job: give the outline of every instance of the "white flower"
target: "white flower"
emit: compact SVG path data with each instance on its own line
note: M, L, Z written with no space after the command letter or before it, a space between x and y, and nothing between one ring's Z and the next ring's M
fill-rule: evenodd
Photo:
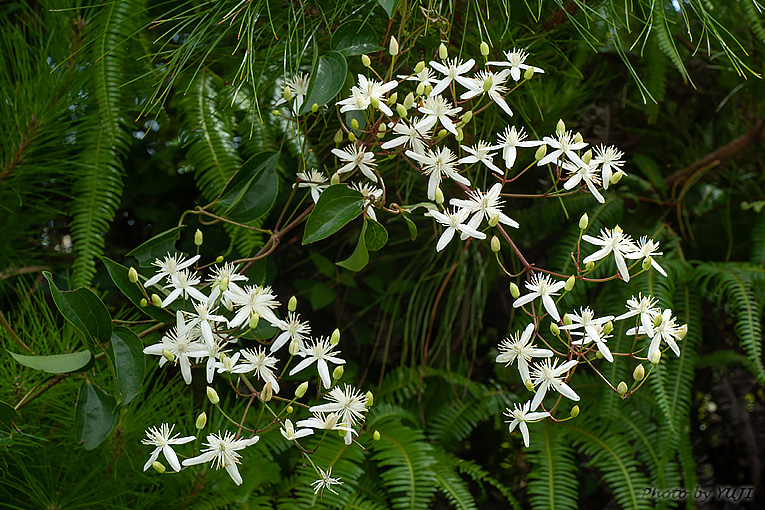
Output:
M531 403L527 402L521 407L517 404L515 404L514 409L507 408L503 414L509 418L513 418L512 421L506 421L510 423L508 432L512 433L516 426L519 426L524 440L524 444L527 448L529 445L529 433L527 423L540 421L550 416L550 412L529 412Z
M507 62L499 61L491 61L487 62L487 65L510 67L510 73L514 81L519 81L522 75L521 71L531 68L533 69L535 73L544 73L544 70L536 67L530 66L524 63L528 55L524 50L514 49L513 50L504 52L507 59Z
M543 140L546 144L555 149L537 162L537 166L544 165L559 160L564 154L575 164L581 166L587 166L575 151L587 147L587 143L583 142L574 142L574 137L570 131L560 133L556 133L556 139L549 137L544 137Z
M267 320L272 324L276 324L278 320L272 310L277 307L279 303L273 294L270 286L263 287L258 285L253 286L247 286L243 289L236 289L224 291L224 297L228 298L233 305L240 307L234 318L230 322L230 327L235 328L243 324L247 325L249 320L256 315Z
M315 494L322 492L322 498L323 496L323 492L326 488L335 494L339 494L334 490L332 489L331 485L339 485L344 483L338 478L331 478L331 472L332 468L330 467L325 473L321 468L317 468L319 471L320 478L310 484L314 487Z
M338 385L331 389L324 397L331 401L330 403L314 406L309 409L312 412L321 412L338 413L340 420L349 428L344 438L347 445L352 442L352 433L350 428L355 427L357 423L363 420L363 414L368 410L366 405L367 399L360 391L346 384L342 389Z
M485 218L489 221L495 218L499 222L514 228L518 228L520 224L503 213L500 208L504 204L500 198L500 194L502 187L501 183L496 183L485 193L479 190L473 191L468 191L469 200L458 199L454 198L450 200L450 204L467 211L473 215L467 225L473 229L477 229L480 225L482 219Z
M201 282L201 278L192 277L187 269L179 270L176 274L170 276L170 283L164 287L173 289L161 304L163 308L167 306L180 296L185 299L192 297L200 301L204 301L208 298L197 289L193 287Z
M597 335L598 337L596 326L605 324L609 321L614 319L614 316L606 316L596 319L592 310L588 307L584 308L580 308L580 313L565 314L571 319L572 324L568 325L560 326L560 330L575 330L580 328L584 329L586 335L590 336L592 340L597 341Z
M286 419L283 428L280 429L281 434L288 440L291 441L313 434L313 430L309 428L306 428L295 431L293 424L290 419Z
M507 104L503 96L509 91L504 84L510 74L510 70L504 70L499 73L494 73L488 70L478 71L475 78L473 78L468 87L469 90L460 96L461 99L469 99L478 95L485 93L510 116L514 114Z
M374 182L378 180L373 169L376 165L374 158L374 154L370 152L368 153L363 145L355 144L357 145L349 145L345 150L337 149L331 149L333 154L343 161L348 162L337 171L338 174L349 172L357 168L368 178Z
M206 379L208 383L212 383L216 369L220 363L218 360L223 352L222 349L228 342L216 336L216 340L214 340L212 344L202 343L196 354L198 363L203 357L207 357L206 368ZM221 369L217 371L221 374Z
M570 172L571 174L564 184L564 187L567 191L572 189L583 181L587 186L589 190L599 203L606 203L604 198L596 187L600 184L600 176L598 175L597 164L592 161L588 164L583 165L575 165L564 161L561 166Z
M280 387L274 373L278 359L268 354L262 346L258 346L257 351L250 349L243 349L240 351L244 360L230 371L233 373L244 373L255 372L259 379L263 379L265 383L271 383L274 394L279 393Z
M199 456L187 459L181 463L185 466L194 465L209 462L211 462L214 469L225 468L232 479L237 485L241 485L243 481L237 467L239 463L240 456L237 451L254 444L259 440L259 436L254 436L248 439L236 439L233 433L226 431L225 436L221 437L220 433L207 435L207 442L202 444L207 446Z
M366 93L358 86L353 86L351 90L351 97L337 102L337 105L342 105L340 112L343 113L347 111L364 111L370 106L370 99Z
M607 148L601 145L595 149L595 156L592 160L593 163L601 164L602 180L604 189L608 189L608 188L612 174L618 172L624 173L621 168L625 161L621 160L623 153L611 145Z
M498 150L498 147L492 146L485 141L479 140L474 146L470 147L461 145L461 148L471 155L461 158L456 164L469 164L481 162L493 171L501 175L504 174L493 162L494 151Z
M212 277L207 281L212 289L209 299L210 302L216 302L220 294L226 290L234 291L240 289L236 282L239 281L248 281L247 277L236 272L235 266L231 263L226 262L223 266L217 266L212 269ZM224 304L229 301L224 298Z
M582 335L582 338L571 342L575 345L585 345L593 341L595 342L599 351L607 361L611 362L615 361L612 354L605 341L613 335L606 335L602 324L597 324L590 327L583 333L576 332L572 335Z
M510 366L517 358L519 372L524 383L530 380L528 362L534 357L551 357L554 353L547 349L540 349L535 347L532 342L532 337L534 330L534 323L530 323L524 330L520 337L516 331L510 338L503 340L499 345L499 354L496 358L496 363L505 363L505 366Z
M301 361L290 371L289 375L293 375L298 372L306 368L315 362L317 363L318 372L325 389L331 387L331 379L327 362L330 362L336 365L340 365L345 364L345 360L337 357L339 351L335 352L328 338L321 338L314 341L309 345L300 350L299 355L305 359Z
M213 314L217 308L212 301L208 301L206 297L204 300L196 301L193 304L197 313L185 312L192 318L189 323L189 327L199 327L202 337L207 345L211 348L215 343L213 337L212 324L222 322L227 324L228 320L223 316Z
M469 180L463 176L459 174L455 168L456 156L448 147L437 147L435 152L429 148L424 156L412 151L406 151L406 156L419 162L422 166L423 173L429 176L427 195L429 200L435 200L435 194L436 188L440 186L442 176L450 178L466 186L470 186Z
M393 134L400 135L382 144L382 149L389 150L407 143L416 154L424 155L425 151L425 145L424 140L428 139L429 135L425 132L419 131L416 126L416 119L412 119L412 125L403 120L399 120L392 128Z
M274 325L283 331L271 344L270 351L275 352L290 341L297 341L302 348L303 342L310 334L310 325L306 322L301 322L298 315L293 312L288 312L288 316L287 320L280 320Z
M652 331L650 332L641 325L639 328L632 328L625 333L628 335L645 334L652 338L651 342L648 349L647 358L650 359L652 354L659 349L661 340L664 340L678 357L680 356L680 351L676 341L680 339L680 333L681 327L677 325L676 318L672 316L672 309L665 309L661 314L657 313L652 317ZM654 321L658 317L662 317L660 322L657 326Z
M444 64L432 60L429 65L445 76L433 88L431 92L431 96L439 94L445 90L452 81L456 81L467 88L470 82L469 78L461 76L471 70L476 62L472 58L463 63L459 61L456 59L447 59Z
M469 213L466 209L459 209L451 212L447 211L442 213L432 209L424 214L431 216L443 225L447 227L440 237L436 247L436 251L441 251L452 239L455 232L459 232L466 237L472 237L482 239L486 238L485 234L469 226L465 221Z
M588 235L583 235L582 239L588 242L603 247L584 259L584 264L602 259L612 253L614 254L615 261L621 277L627 283L630 278L629 272L625 260L625 254L636 252L637 248L631 240L630 236L624 234L620 226L616 225L612 230L607 228L602 229L598 239Z
M564 382L561 379L565 373L577 365L578 361L574 360L565 361L559 368L557 364L559 360L556 358L555 360L545 359L542 363L535 365L532 369L531 377L533 385L538 387L537 391L531 404L531 409L535 410L543 400L548 389L551 388L573 401L579 401L580 397Z
M399 84L394 80L388 83L366 78L364 75L358 74L358 86L362 93L369 101L369 103L389 117L393 117L393 112L386 104L386 100L383 95L392 90Z
M554 301L551 296L557 296L559 291L565 286L565 281L554 282L549 275L537 273L531 277L531 280L525 283L526 288L531 292L516 299L513 305L516 309L540 297L546 310L556 322L560 321L560 317Z
M179 311L176 314L177 322L177 326L164 334L160 343L145 347L143 351L146 354L160 356L159 365L161 368L168 360L163 356L163 351L169 351L173 356L176 363L180 365L182 375L186 384L190 384L192 380L190 357L199 357L204 355L204 345L196 341L199 337L199 330L192 328L185 324L183 312Z
M363 195L364 201L362 205L362 211L366 211L367 215L373 220L377 221L376 215L373 208L382 197L382 190L374 186L372 186L366 183L353 183L349 186Z
M663 255L663 253L658 251L659 247L659 243L654 241L646 236L642 236L638 241L636 251L624 255L628 259L641 259L647 257L651 257L651 266L659 272L662 276L667 277L667 275L663 268L657 263L654 257L658 255Z
M215 364L215 369L216 367L218 373L230 372L234 369L239 358L241 353L239 352L234 353L230 358L225 352L221 352L218 359Z
M163 277L171 277L177 274L181 270L190 266L200 258L200 255L196 255L187 260L183 260L183 255L179 253L174 255L167 254L162 262L161 260L157 259L151 264L159 268L159 272L144 283L144 287L149 287L160 281Z
M341 430L347 432L349 431L356 432L340 423L338 423L339 416L335 413L326 414L323 412L313 412L313 417L296 422L298 427L303 428L303 427L321 430Z
M285 82L285 86L290 89L293 98L291 107L294 114L297 115L302 107L308 88L310 82L308 74L299 72ZM276 106L286 103L286 99L282 98L275 103Z
M653 318L657 315L661 314L661 309L657 307L658 301L650 295L643 297L641 293L637 298L633 296L627 301L626 306L629 310L621 315L615 318L615 320L622 320L640 314L640 324L645 332L651 337L653 334Z
M415 81L424 85L422 86L432 85L438 82L434 75L432 71L429 67L425 66L419 73L415 73L411 75L396 75L399 79L407 81Z
M512 168L517 156L517 147L531 147L544 145L544 141L525 141L527 135L522 127L519 131L514 126L506 128L503 132L498 135L499 141L497 147L502 149L502 156L508 169Z
M307 187L310 189L312 199L316 204L321 194L328 186L328 178L324 173L313 168L308 172L298 172L297 176L300 182L296 185L300 188Z
M432 95L427 98L423 106L419 107L419 111L425 115L416 125L417 130L423 132L429 131L432 128L439 122L446 129L455 135L459 134L453 122L449 117L461 111L462 107L452 107L451 103L440 95Z
M173 469L177 472L180 471L181 467L177 456L170 445L178 445L187 443L194 440L196 436L190 436L179 438L179 434L171 435L175 425L170 426L164 422L159 428L153 427L149 427L146 431L147 438L140 441L145 445L155 446L156 447L152 452L148 460L145 464L143 470L146 471L158 457L161 451L165 458Z

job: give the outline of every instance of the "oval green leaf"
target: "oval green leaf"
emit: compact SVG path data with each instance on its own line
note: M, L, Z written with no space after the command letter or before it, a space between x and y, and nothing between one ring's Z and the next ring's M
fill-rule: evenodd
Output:
M118 417L113 411L116 405L115 399L85 380L80 388L75 410L75 434L78 441L83 442L86 450L93 450L107 438L114 428Z
M300 114L304 114L311 110L313 104L317 104L320 107L326 104L336 96L340 91L345 81L347 69L347 64L344 56L340 53L336 51L330 51L318 59L311 72L311 77L305 100L301 109Z
M302 243L305 245L325 238L335 233L361 213L361 209L364 199L362 194L357 191L351 189L345 184L340 183L328 187L321 195L316 205L307 220Z
M357 272L364 268L368 264L369 258L368 251L366 247L366 233L368 230L368 223L365 221L355 249L351 256L344 260L336 263L340 266L352 271Z
M220 199L219 203L228 208L223 215L236 222L246 224L256 220L267 214L275 202L278 194L279 180L275 168L279 157L279 153L265 152L254 156L244 163L240 169L228 185L225 195Z
M19 363L27 367L49 373L58 374L77 372L87 370L92 364L93 357L90 351L81 351L73 353L42 356L33 356L23 355L8 351L11 356Z
M121 405L125 406L136 397L142 385L145 372L145 356L143 352L143 345L139 337L131 330L122 326L114 328L108 352L114 366L117 381L121 397Z
M162 259L169 253L176 253L175 244L180 235L180 231L186 226L178 226L156 235L131 251L126 255L135 257L139 262L140 267L147 267L151 266L155 259Z
M129 269L122 265L105 257L101 258L112 280L117 287L137 308L150 317L161 322L171 324L175 323L175 316L166 310L150 305L141 308L141 301L144 297L143 292L139 289L138 284L129 281L128 273Z
M365 241L367 250L372 251L377 251L383 247L388 241L388 234L385 228L377 221L370 219L367 222L367 228L365 236Z
M399 0L378 0L379 5L384 9L387 14L389 18L392 18L397 6Z
M91 351L95 351L98 343L105 343L110 339L112 330L111 318L104 304L93 292L86 288L81 288L71 291L61 291L55 286L50 272L44 271L43 275L49 282L52 296L57 307L66 320L72 324L83 336L86 344Z
M343 24L333 33L331 43L331 49L340 53L345 57L356 56L381 50L382 49L378 44L377 36L372 28L361 20L352 20Z

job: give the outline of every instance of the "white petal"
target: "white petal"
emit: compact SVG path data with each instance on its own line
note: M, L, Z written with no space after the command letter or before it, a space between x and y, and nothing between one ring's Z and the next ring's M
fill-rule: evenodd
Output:
M243 481L241 476L239 473L236 463L230 461L225 467L232 479L237 485L241 485Z

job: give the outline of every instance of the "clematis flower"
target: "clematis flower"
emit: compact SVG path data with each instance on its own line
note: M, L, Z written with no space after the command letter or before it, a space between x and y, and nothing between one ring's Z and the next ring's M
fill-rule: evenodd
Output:
M337 102L337 105L342 105L340 112L344 113L348 111L364 111L370 106L370 98L359 86L353 86L351 89L351 96L343 100Z
M561 320L554 301L551 296L557 296L559 292L565 285L565 281L554 282L550 275L537 273L531 277L531 279L525 283L526 288L531 292L516 299L512 306L515 308L522 306L534 300L540 296L545 309L557 323Z
M499 73L494 73L488 70L484 70L478 72L471 82L468 88L469 90L460 96L461 99L469 99L481 94L486 93L492 101L501 107L504 112L511 116L514 114L505 101L504 96L508 91L507 87L504 84L510 74L510 70L504 70Z
M620 226L616 225L613 229L603 228L598 238L587 235L582 236L583 240L601 247L601 248L584 259L584 264L602 259L613 253L618 270L621 277L625 282L629 281L630 277L625 258L625 254L637 252L637 248L631 240L630 236L624 234Z
M299 345L303 346L303 342L310 334L310 325L306 322L300 322L299 315L289 311L287 320L279 320L275 326L283 331L273 342L270 348L270 352L275 352L288 342L295 341L299 342Z
M308 172L298 172L297 175L300 181L296 185L300 188L306 187L310 189L311 196L314 203L317 203L321 194L328 186L328 178L324 173L313 168Z
M584 142L575 142L574 137L570 131L564 131L566 132L556 133L556 138L544 137L543 140L546 144L553 148L554 150L538 161L536 166L541 166L549 163L558 161L564 154L573 163L580 166L587 166L575 151L587 147L588 144Z
M362 94L368 99L370 104L375 108L381 110L386 116L393 117L393 112L386 104L387 99L382 96L397 87L398 82L394 80L387 83L367 78L364 75L358 74L358 86Z
M580 313L572 313L566 314L571 320L572 324L568 325L560 326L560 330L576 330L582 327L586 335L590 336L592 340L596 340L597 336L598 336L596 327L604 324L611 320L614 320L614 316L607 316L596 318L593 311L588 307L580 308Z
M316 362L320 378L324 387L328 389L332 386L330 374L327 362L337 365L345 364L345 360L337 357L339 351L335 352L328 338L321 338L316 340L299 351L298 355L305 358L292 369L289 374L292 375L299 372Z
M429 200L435 200L435 189L440 186L442 177L448 177L466 186L470 186L469 180L463 176L459 174L455 168L456 155L447 147L437 147L435 151L428 149L424 156L412 151L406 151L406 156L419 162L422 166L422 170L424 174L429 176L427 195Z
M584 166L571 164L564 161L561 166L570 172L570 174L564 185L565 190L570 190L583 182L587 187L590 192L600 204L605 203L605 200L599 191L597 187L600 183L600 177L598 174L597 164L592 161Z
M443 92L449 85L452 81L456 81L467 89L470 83L470 78L461 76L469 71L475 66L475 62L472 58L464 63L456 59L447 59L443 64L436 61L431 61L429 65L445 76L434 86L431 92L431 97Z
M527 135L522 127L519 131L513 126L507 128L497 136L499 143L495 146L502 149L502 156L508 169L512 168L517 156L517 147L533 147L542 145L546 142L532 140L526 141Z
M651 266L658 272L665 277L668 276L662 267L656 261L654 257L658 255L663 255L663 253L658 251L659 243L654 241L646 236L642 236L638 241L636 251L625 254L625 258L630 259L642 259L647 257L651 257Z
M169 255L169 254L165 256L163 261L157 259L151 264L159 268L158 273L145 282L143 286L147 288L157 283L167 276L169 278L175 275L180 271L190 266L200 258L200 255L196 255L185 261L182 254Z
M422 106L418 109L424 116L415 126L418 131L423 132L429 131L439 122L443 127L454 135L458 134L456 126L449 117L461 111L462 107L452 107L451 103L440 95L430 95Z
M601 145L595 149L595 155L591 162L602 166L601 167L603 188L608 189L612 175L619 172L624 173L621 168L625 162L621 159L623 156L623 152L612 146L606 148L602 145Z
M534 70L535 73L545 73L541 68L530 66L524 63L527 57L528 59L528 55L523 49L512 49L514 50L504 52L506 57L507 61L491 61L487 62L487 65L510 67L510 74L514 81L519 81L522 76L522 72L530 68Z
M473 215L468 223L469 228L476 229L480 226L482 219L486 218L490 223L495 217L498 222L514 228L519 228L519 224L514 220L503 213L500 208L504 204L500 198L500 194L502 187L501 183L496 183L486 192L481 192L480 190L468 191L469 200L465 200L453 198L450 200L450 204L468 212Z
M244 360L230 371L233 373L246 373L255 372L259 379L263 379L265 383L271 383L273 391L276 395L279 391L280 387L274 373L278 359L268 354L262 346L259 346L257 350L249 349L243 349L240 351Z
M644 334L652 338L648 349L647 358L650 359L652 354L659 349L661 341L664 340L678 357L680 356L680 349L676 342L682 338L682 327L677 325L676 318L672 316L672 309L666 309L661 313L656 313L652 320L652 331L649 333L642 325L637 328L631 328L626 333L627 335ZM659 316L661 318L657 326L656 321Z
M517 403L512 410L508 407L504 413L504 415L513 419L506 423L510 423L508 432L512 433L516 426L519 426L524 440L524 445L528 448L530 443L529 438L529 432L527 423L536 422L540 421L550 416L550 412L529 412L531 403L527 401L521 408Z
M559 359L552 360L546 359L541 363L534 366L532 370L531 377L533 385L538 388L531 404L531 410L536 410L546 395L547 390L551 388L567 398L574 401L579 401L580 397L566 383L561 380L566 372L576 366L578 362L574 360L567 361L560 366L557 366Z
M366 183L353 183L349 186L363 195L364 202L362 204L362 211L366 211L366 214L373 220L377 221L376 215L374 210L374 206L382 197L382 190L374 186L372 186Z
M341 160L347 162L344 166L337 170L338 174L349 172L357 168L368 178L372 181L376 183L378 179L373 170L376 165L374 158L374 154L370 152L368 153L363 145L355 144L357 145L350 145L344 150L333 148L331 152Z
M203 443L206 447L201 455L187 459L182 462L183 466L188 466L210 462L214 469L225 468L232 479L237 485L241 485L243 480L238 470L237 465L241 456L236 452L254 444L259 440L259 436L254 436L248 439L236 439L233 433L227 430L223 438L220 433L207 435L207 442Z
M466 209L458 209L451 212L447 211L442 213L435 210L431 210L426 213L443 225L447 227L440 237L436 247L436 251L441 251L452 239L456 231L467 237L473 237L479 239L486 239L485 234L469 226L465 221L469 213Z
M285 82L285 86L290 89L293 98L291 107L293 114L297 115L302 107L308 88L310 81L308 73L297 72L294 76ZM274 106L278 106L287 102L283 97L276 102Z
M217 308L213 302L209 301L205 298L204 300L196 301L192 303L197 313L186 312L191 319L189 323L189 327L199 327L202 337L207 345L211 348L215 343L213 336L213 324L218 323L224 323L228 324L228 320L223 316L213 314Z
M471 164L479 162L483 164L496 173L502 175L503 173L493 162L494 151L498 149L498 147L492 146L485 141L479 140L476 144L471 147L461 145L461 148L469 154L469 155L458 160L457 164Z
M164 422L159 428L155 427L149 427L146 431L146 438L141 440L142 444L152 446L156 446L142 470L146 471L158 457L161 452L172 468L177 472L182 468L177 456L171 446L176 445L185 444L195 440L195 436L179 437L178 433L171 437L175 425L171 426Z
M162 301L161 306L166 307L179 297L183 297L183 299L192 298L201 301L206 301L207 297L194 286L201 282L201 278L191 276L188 270L183 269L170 276L170 283L163 288L172 288L170 294Z
M295 431L293 424L290 419L286 419L283 426L280 430L281 433L287 440L292 441L313 434L313 430L309 428L306 428Z
M235 266L231 263L226 262L223 266L217 266L212 269L212 275L208 282L212 290L211 291L209 299L210 302L216 302L221 293L227 290L236 291L241 289L236 283L238 281L248 281L247 277L236 272ZM230 304L228 300L224 298L223 303L230 309Z
M496 363L505 363L505 366L509 366L517 359L519 372L524 383L530 380L528 364L532 357L551 357L554 353L547 349L540 349L535 347L532 342L532 337L534 330L534 323L530 323L524 330L520 337L517 332L509 338L502 341L499 345L499 354L496 358Z
M363 415L368 409L366 405L367 399L360 391L346 384L341 389L338 385L331 389L324 397L331 401L329 403L313 406L309 410L312 412L320 412L337 413L341 422L345 423L349 429L346 433L344 439L346 446L352 442L352 432L350 429L363 420Z
M321 491L323 499L323 492L326 488L335 494L339 494L333 489L332 490L332 485L339 485L344 483L338 478L331 477L331 472L332 468L330 467L326 472L319 468L318 467L320 478L310 484L314 489L316 495Z
M421 133L416 126L417 124L417 119L412 119L412 123L410 124L403 120L400 120L392 126L392 132L398 136L382 144L382 149L389 150L407 143L415 154L425 155L425 145L424 141L430 138L424 129Z
M195 357L200 357L204 355L204 345L197 341L199 337L199 330L188 326L185 322L182 311L176 312L177 325L164 334L160 342L146 347L143 350L144 354L160 356L159 365L161 368L168 360L164 355L164 350L171 353L175 361L180 367L182 375L186 384L192 383L191 362L190 358Z
M435 75L429 67L425 66L420 72L409 75L396 75L400 80L409 81L414 81L420 83L422 83L424 87L438 83L438 80Z
M661 314L661 309L657 307L658 301L650 295L644 296L640 293L637 298L633 296L627 301L626 306L629 310L621 315L615 318L615 320L622 320L639 314L640 324L644 330L649 336L653 336L653 318L657 315Z
M223 296L230 300L233 306L239 307L238 312L230 322L230 327L235 328L243 324L247 324L252 317L256 315L267 320L270 324L276 324L278 321L273 311L279 304L274 295L270 286L263 287L258 285L247 286L243 289L226 290Z
M581 335L583 338L572 341L572 344L577 345L585 345L594 341L599 351L607 361L612 362L614 361L613 356L605 341L613 335L606 335L602 324L596 324L584 332L574 332L573 335Z

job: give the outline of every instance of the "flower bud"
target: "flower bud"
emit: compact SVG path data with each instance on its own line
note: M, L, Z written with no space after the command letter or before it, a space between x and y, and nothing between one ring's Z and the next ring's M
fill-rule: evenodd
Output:
M228 289L230 281L230 277L228 275L224 275L221 280L218 286L219 286L220 290L225 291Z
M370 96L370 103L373 108L378 109L380 105L379 100L377 97L372 96L371 98Z
M440 188L436 186L435 198L438 205L442 205L444 202L444 193Z
M373 434L373 440L375 441L379 441L381 437L381 435L379 431L377 430L375 430Z
M491 239L490 244L492 252L496 253L500 251L501 250L501 246L499 238L497 236L493 236Z
M302 383L296 388L295 393L295 397L298 399L303 397L306 393L309 385L308 381L305 381Z
M287 307L289 312L293 312L296 310L297 304L297 300L296 296L292 295L288 301L288 307Z
M374 397L372 392L368 391L365 395L365 406L368 408L372 407L374 402Z
M558 135L562 135L566 130L565 124L563 120L561 119L557 122L556 128L556 132Z
M286 414L292 414L294 412L294 408L290 405L288 405L285 409Z
M162 305L162 301L160 297L155 293L154 292L151 296L151 301L153 305L157 307L161 307Z
M586 164L589 164L592 158L592 150L587 150L581 157L582 161Z
M464 134L462 129L458 127L457 129L456 127L457 134L455 138L459 142L463 141L464 137Z
M206 389L206 393L207 397L209 400L213 405L217 405L218 404L220 400L218 395L215 389L207 385Z
M378 130L380 133L384 133L385 132L387 128L385 123L384 122L379 124Z
M563 317L563 321L564 325L568 326L572 324L573 322L571 318L568 314L565 314Z
M653 365L657 365L660 361L662 355L661 350L657 349L652 353L650 357L650 361Z
M419 96L424 94L425 88L425 84L422 82L421 82L417 85L416 90L416 94Z
M398 98L398 92L394 91L389 97L386 103L389 105L395 104ZM384 123L382 123L381 126L384 126Z
M446 137L448 135L448 131L445 129L441 129L438 133L437 137L438 136L440 138Z
M334 428L336 426L338 419L338 417L336 413L332 413L327 416L326 421L326 429L330 430Z
M333 347L339 344L341 334L339 329L335 328L332 333L330 339L330 345Z
M249 328L251 329L256 329L259 323L260 316L256 313L250 317L249 324Z
M566 292L570 292L574 287L576 280L574 275L571 275L566 281L564 285L564 289Z
M643 380L645 376L645 370L642 364L636 366L633 372L633 377L636 382L639 382Z
M609 334L613 331L614 325L613 327L613 322L609 320L604 326L603 329L604 334L608 335Z
M570 414L570 415L572 418L576 418L580 413L580 409L578 405L576 405L571 409Z
M596 359L603 359L604 357L604 356L601 351L596 351L595 355Z
M425 91L425 95L430 95L432 91L432 85L426 83L424 93Z
M414 69L415 74L416 73L419 73L424 69L425 65L426 65L424 61L421 61L417 63Z
M315 113L317 112L319 107L317 103L313 103L311 107L311 112Z
M518 299L520 295L520 291L518 285L513 282L511 282L509 287L511 295L514 299Z
M338 129L334 136L333 140L335 144L339 144L343 141L344 135L342 129Z
M547 153L547 147L546 145L542 145L536 150L535 155L535 160L538 161L545 157Z
M468 110L462 117L462 119L461 119L464 124L467 124L472 119L473 115L473 114L472 110Z
M488 92L490 90L493 85L493 79L491 76L484 80L482 87L484 92Z
M489 218L488 225L491 227L496 227L499 221L499 214L494 214Z
M289 352L291 356L293 356L297 355L300 351L300 344L299 340L296 339L292 339L290 343L288 349Z
M588 217L587 213L584 213L580 218L579 222L579 226L580 230L584 230L587 228L588 224Z
M260 392L259 397L260 400L265 403L269 401L273 398L273 391L271 382L267 382L264 386L263 390Z
M609 182L614 185L618 183L624 175L624 172L619 171L614 173L613 173L610 178Z
M341 365L336 367L333 371L332 376L333 380L338 381L341 379L344 373L344 367Z
M160 474L163 474L166 470L165 466L161 463L158 461L153 461L151 465L152 465L153 469Z
M283 92L283 97L285 101L290 102L292 99L292 90L289 86L285 86Z
M338 184L341 182L341 178L339 174L338 173L334 173L331 177L330 180L330 184L333 185Z
M203 243L203 234L201 230L197 229L194 236L194 244L197 246L201 246Z
M480 50L481 54L485 57L489 55L490 50L489 45L484 41L483 40L480 44Z
M663 318L662 314L657 314L654 318L653 322L653 326L656 328L660 326L662 324Z
M617 391L620 396L624 397L626 394L628 390L628 386L627 386L626 382L622 381L618 384L617 389Z
M405 96L403 105L405 109L408 109L412 107L414 103L415 98L414 97L414 93L410 92Z
M128 276L130 283L134 283L138 282L138 275L137 270L133 267L131 267L128 272Z
M175 361L175 355L170 351L166 349L163 349L162 352L163 357L168 361L172 363Z
M278 110L274 110L271 112L273 116L279 117L281 114Z
M529 80L533 78L535 72L533 67L529 67L524 73L523 77L525 80Z
M224 261L224 257L220 255L217 258L216 256L215 262L218 263L218 264L223 262Z
M581 143L583 140L581 133L577 132L574 137L573 141L575 142L573 143Z
M688 328L686 323L678 328L676 335L677 340L682 340L686 336Z
M558 337L560 334L560 329L558 325L554 322L551 322L550 327L550 331L554 336Z
M585 268L587 271L591 271L595 267L595 263L594 261L590 261L586 263Z
M652 259L650 256L644 258L641 264L641 266L643 270L647 270L651 267Z
M362 64L366 67L370 67L371 65L371 61L370 57L365 54L361 56L361 58Z
M353 132L349 132L351 133L348 133L348 139L350 142L354 142L356 138L355 134Z
M399 51L399 45L395 37L391 36L390 42L389 45L389 52L391 56L395 56L398 55Z
M399 103L399 104L396 105L396 110L399 116L403 118L407 117L407 108L403 105Z
M448 52L447 48L444 43L441 43L438 50L440 59L445 60L448 56Z
M352 120L351 118L351 127L356 130L359 129L359 124L357 120L358 119L353 118Z
M206 425L207 421L207 416L205 412L201 412L198 416L195 423L196 428L199 430L203 429Z
M531 380L526 380L524 384L527 390L534 392L534 386Z
M148 302L147 299L143 298L140 301L140 305L142 308L148 306Z

